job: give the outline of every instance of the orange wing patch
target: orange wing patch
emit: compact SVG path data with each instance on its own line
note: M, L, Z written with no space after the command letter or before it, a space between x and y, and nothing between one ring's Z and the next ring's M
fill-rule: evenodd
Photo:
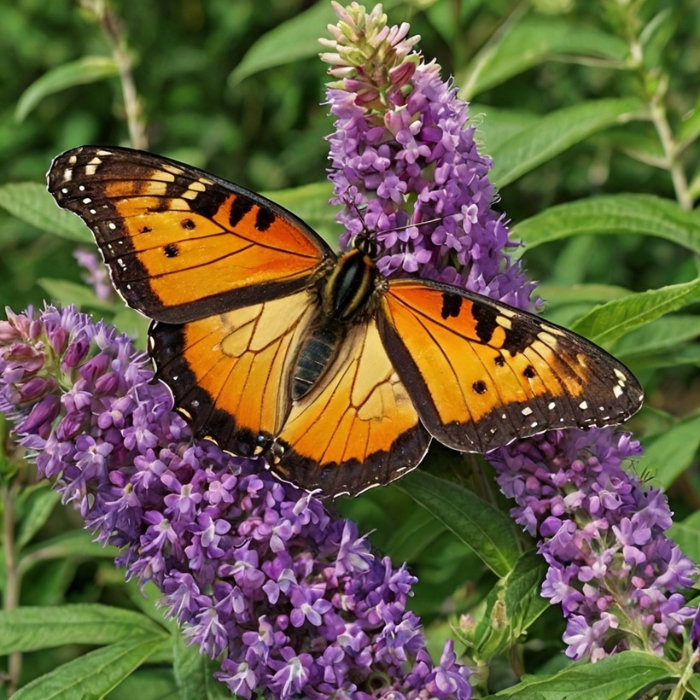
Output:
M274 469L282 475L304 484L305 488L321 488L326 493L355 495L373 485L388 483L419 464L431 439L420 423L418 413L383 346L374 319L351 327L332 366L311 392L293 405L279 436L278 443L284 446L284 454Z
M450 286L427 281L398 280L390 282L382 301L380 334L430 434L455 449L484 452L517 438L537 434L549 429L590 425L607 425L623 421L638 410L643 392L627 369L607 353L583 338L538 318L481 296L467 293Z
M82 147L60 155L49 172L49 189L59 204L81 216L93 231L116 287L130 306L157 320L180 323L302 290L335 255L319 236L292 214L268 200L191 167L144 153L115 148Z
M182 325L155 323L151 329L151 352L157 367L158 376L166 381L172 389L178 406L191 421L197 435L214 438L223 447L242 455L252 455L261 444L259 435L270 439L277 435L288 411L290 366L316 312L309 292L303 291L291 296L209 317Z

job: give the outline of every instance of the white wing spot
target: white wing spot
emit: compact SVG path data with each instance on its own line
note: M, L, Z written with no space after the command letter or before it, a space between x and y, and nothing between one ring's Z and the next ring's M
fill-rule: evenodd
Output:
M616 399L623 395L623 390L620 385L617 385L613 387L613 393Z
M78 191L82 191L81 192L85 190L85 186L83 185L79 185L78 189L80 190Z
M64 170L64 181L68 181L72 180L72 168L68 168Z
M621 371L616 368L614 370L615 375L618 379L621 386L623 386L626 384L627 378Z
M556 408L556 402L553 401L548 404L548 409L550 410L554 410L552 409Z
M89 210L92 215L95 215L96 214L96 210L92 209Z
M505 419L503 420L507 419L507 414L503 413L505 414L502 414L502 419Z
M533 412L533 410L529 407L525 407L521 412L524 416L528 416L532 414Z
M108 226L111 230L115 230L116 229L116 225L114 223L110 222L108 225Z
M91 198L87 197L82 200L82 202L85 204L89 204L92 202Z
M533 428L537 427L538 423L539 422L535 421L534 422L530 424L532 425L529 427Z
M109 151L105 150L99 150L95 153L99 156L108 156L113 155L113 153Z
M67 194L69 190L67 189L69 188L62 188L61 191L63 194Z
M588 405L586 401L584 401L579 404L579 408L583 410L584 410L588 409Z
M69 158L69 163L70 165L74 165L77 161L77 156L74 155Z

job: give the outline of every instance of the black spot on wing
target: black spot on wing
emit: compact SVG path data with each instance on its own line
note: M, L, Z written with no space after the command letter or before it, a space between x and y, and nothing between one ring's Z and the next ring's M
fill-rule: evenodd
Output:
M260 207L256 215L256 219L255 228L260 232L265 232L274 222L276 218L274 213L269 209Z
M164 252L167 258L172 258L176 257L179 253L179 248L176 244L172 243L164 246Z
M487 386L484 381L478 380L473 383L472 387L475 393L480 394L480 395L486 393L487 389Z
M510 352L511 356L521 353L533 343L536 337L530 330L527 325L513 317L511 327L505 330L505 338L502 346L504 350Z
M498 326L497 313L494 309L476 304L472 306L472 315L477 322L476 327L477 337L484 343L488 343L491 339L495 330Z
M444 291L442 295L443 301L441 312L442 319L446 319L450 317L458 318L463 301L463 297Z
M232 204L229 219L229 223L232 228L239 224L244 217L254 206L254 202L247 198L238 194Z
M181 221L181 225L183 229L190 230L194 229L196 226L193 220L188 218L186 218Z

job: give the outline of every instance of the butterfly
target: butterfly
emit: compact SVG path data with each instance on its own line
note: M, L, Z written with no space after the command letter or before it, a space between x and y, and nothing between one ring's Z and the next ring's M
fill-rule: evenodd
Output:
M302 220L268 199L201 170L153 154L123 148L84 146L56 156L48 175L49 190L59 205L79 215L93 232L115 286L128 305L150 318L149 348L158 376L171 388L178 410L190 423L196 436L212 439L229 452L244 456L264 455L269 468L281 479L330 496L354 495L402 476L420 463L433 438L456 450L484 453L515 440L556 428L614 425L624 421L640 408L644 395L636 379L619 361L586 339L534 315L451 285L424 279L386 279L373 261L371 236L359 236L355 249L339 256Z

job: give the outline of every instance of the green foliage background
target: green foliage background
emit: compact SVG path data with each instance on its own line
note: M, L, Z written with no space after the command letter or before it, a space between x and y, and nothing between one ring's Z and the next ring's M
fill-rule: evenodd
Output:
M384 3L391 23L410 22L426 58L436 58L470 106L482 151L493 156L501 209L526 245L519 250L546 301L545 314L606 346L640 376L648 397L646 407L630 425L645 444L646 455L636 469L667 490L677 519L672 532L687 554L700 562L700 478L696 466L700 435L700 332L698 266L700 218L693 206L700 195L700 79L700 7L695 0L532 0L420 0ZM119 22L117 47L130 57L150 150L196 165L250 188L272 195L332 239L337 236L324 179L331 121L323 104L325 73L316 39L335 18L330 5L290 0L189 0L132 2L115 0L111 6ZM131 145L112 46L95 19L96 2L0 0L0 300L17 311L46 299L83 305L142 338L144 325L119 304L100 303L82 283L72 250L87 231L59 214L38 186L55 154L84 143ZM476 507L490 528L509 507L488 482L489 468L476 457L463 458L438 448L429 461L433 472L338 506L365 530L376 528L372 543L420 576L412 608L422 616L433 649L439 649L461 612L489 622L496 590L529 602L497 636L490 624L477 640L481 660L490 666L490 691L526 697L626 698L676 672L656 658L628 654L570 676L560 639L564 626L559 608L541 603L537 595L542 563L527 554L501 571L479 551L476 522L441 517L435 473L466 487L455 500L467 512ZM211 671L109 563L115 554L93 546L74 512L54 508L56 499L46 488L18 487L15 469L5 460L5 505L14 498L14 535L22 577L21 606L105 603L143 611L134 620L100 607L77 608L67 619L34 612L0 620L0 654L23 650L22 685L58 667L69 680L83 672L87 690L98 696L120 683L125 671L105 689L97 673L63 666L94 646L106 651L139 637L129 649L134 660L145 643L150 661L108 697L140 697L213 697L222 690L208 681ZM506 519L503 540L522 550L531 546ZM700 683L690 678L684 687L689 697L700 697ZM515 684L523 670L545 680ZM27 640L38 624L43 629L43 644ZM524 593L507 582L531 580ZM40 685L20 697L46 696ZM427 494L416 509L415 491ZM58 649L43 651L49 636ZM109 620L113 634L100 637Z

